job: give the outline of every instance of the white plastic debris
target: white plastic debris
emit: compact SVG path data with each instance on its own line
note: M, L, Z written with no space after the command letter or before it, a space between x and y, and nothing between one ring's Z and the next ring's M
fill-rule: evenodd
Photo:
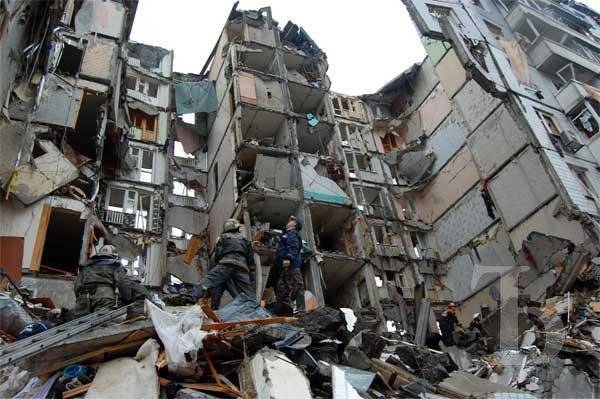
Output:
M175 314L164 311L160 309L146 299L146 306L156 331L165 348L168 361L169 372L176 373L178 368L189 368L197 359L198 350L202 347L202 340L208 333L200 329L205 320L205 316L200 306L196 305L192 306L188 311L182 314ZM186 354L191 361L189 364L186 358Z

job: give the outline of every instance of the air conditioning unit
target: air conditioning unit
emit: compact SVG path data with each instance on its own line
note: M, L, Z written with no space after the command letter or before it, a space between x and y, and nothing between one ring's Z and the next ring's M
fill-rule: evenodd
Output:
M571 131L567 130L568 131L561 131L560 136L561 141L565 147L566 147L572 152L577 152L583 145L579 140L579 139L575 133Z

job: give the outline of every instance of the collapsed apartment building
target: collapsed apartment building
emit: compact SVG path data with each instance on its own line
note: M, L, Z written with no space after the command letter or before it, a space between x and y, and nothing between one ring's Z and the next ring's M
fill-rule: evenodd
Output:
M213 249L227 218L238 218L255 251L257 299L269 300L277 243L291 214L303 223L303 281L321 307L295 323L315 340L305 345L317 359L379 372L380 386L400 389L400 382L421 384L424 392L460 397L465 385L452 379L442 391L406 372L405 364L379 361L384 344L379 335L397 331L391 351L401 357L408 346L401 338L423 347L428 335L439 332L437 321L449 302L458 303L458 319L467 325L475 312L483 314L485 331L510 349L516 343L498 335L501 329L520 334L525 327L500 325L499 314L509 300L542 306L543 313L572 314L572 303L562 299L584 272L594 274L600 234L597 203L600 190L600 153L595 143L600 126L600 15L576 2L537 0L403 0L421 36L428 56L372 94L352 96L330 91L327 56L303 28L291 22L280 26L268 8L244 11L233 7L205 65L198 74L173 72L173 51L128 40L138 2L134 1L70 1L58 2L0 2L0 96L3 106L0 122L0 267L39 298L50 298L54 307L74 306L73 279L79 269L105 242L115 245L126 269L166 301L186 292L208 270ZM77 359L96 360L101 343L103 360L137 348L157 333L168 353L169 345L162 322L154 318L100 328L52 348L34 364L18 363L29 370L57 372ZM306 392L325 392L320 368L310 386L297 367L277 354L256 351L260 342L285 340L281 347L297 349L278 328L258 331L259 340L249 343L254 361L239 370L269 368L273 381L294 377ZM240 327L231 320L276 323L269 313L237 299L216 316L203 309L212 321L202 329ZM361 332L350 341L342 313L328 307L353 309ZM222 393L240 394L230 382L223 386L206 351L206 364ZM219 372L231 377L232 354L219 348ZM421 353L433 369L440 359L438 352ZM476 375L491 373L490 362L478 361ZM410 371L433 383L420 368L418 358ZM159 371L173 361L155 353ZM216 335L236 347L235 338L226 331ZM204 322L195 307L189 313L199 324ZM0 363L8 357L0 346ZM591 317L600 313L597 301ZM209 385L187 384L202 390Z
M488 274L482 266L503 266L508 273L517 263L533 232L565 239L576 245L595 239L596 160L594 134L598 128L597 59L593 11L542 2L487 4L407 2L429 56L373 94L356 97L331 92L326 55L302 28L290 22L280 30L269 8L253 11L232 11L203 70L198 75L172 72L173 52L127 40L136 4L84 2L80 9L68 3L64 10L30 6L22 19L9 19L22 27L55 13L55 34L36 38L54 50L42 56L32 47L34 62L23 73L8 56L2 82L5 101L3 124L7 145L3 146L3 247L8 269L48 294L61 279L46 280L44 276L73 275L103 241L116 244L131 273L140 277L147 286L160 287L171 274L185 283L197 283L208 266L208 257L226 218L237 217L254 243L259 263L258 286L264 288L269 280L277 238L291 214L303 221L305 285L322 304L374 309L380 319L410 331L419 301L431 300L430 331L447 301L466 302L462 312L468 319L483 303L492 310L497 307L498 270ZM8 29L3 45L9 51L23 45L23 31ZM547 9L558 16L551 25L539 15ZM529 288L538 299L547 288L539 283ZM584 29L572 30L578 16ZM537 280L534 272L528 273L528 284ZM551 284L547 269L542 280ZM181 115L193 115L186 123Z
M36 288L38 296L53 296L60 292L57 306L73 306L72 277L102 243L112 243L118 247L131 274L138 275L149 286L161 286L163 277L167 243L163 228L168 196L168 166L166 145L171 123L171 81L173 53L163 49L127 41L138 2L67 2L60 6L45 2L12 2L3 16L6 26L0 45L2 49L2 170L3 201L0 205L2 265L16 282L22 279ZM24 59L17 57L23 51Z

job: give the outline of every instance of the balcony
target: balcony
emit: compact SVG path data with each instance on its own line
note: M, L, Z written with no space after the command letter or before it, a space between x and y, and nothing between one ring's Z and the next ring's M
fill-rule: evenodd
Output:
M174 159L176 163L180 166L193 168L195 169L204 170L204 166L201 161L200 161L195 158L188 158L184 157L174 156Z
M573 50L561 44L548 39L538 38L534 44L530 47L529 52L530 61L536 69L552 74L554 74L573 63L575 77L577 80L585 82L592 80L596 75L600 73L600 63L594 62L587 58L582 56Z
M557 100L565 112L569 113L572 111L584 101L590 99L600 99L600 90L597 89L589 85L583 84L577 81L572 81L562 88L557 95Z
M561 41L565 34L571 38L575 38L600 51L600 46L584 34L579 31L586 28L586 22L582 20L566 11L561 9L559 5L548 5L548 9L542 11L534 8L521 1L513 1L511 9L506 18L509 25L513 30L521 33L525 33L522 29L529 29L528 20L535 27L536 33L545 38L556 41ZM531 39L526 33L525 36Z
M103 210L101 214L101 219L102 221L107 223L119 225L123 225L125 221L125 214L126 213L109 210Z

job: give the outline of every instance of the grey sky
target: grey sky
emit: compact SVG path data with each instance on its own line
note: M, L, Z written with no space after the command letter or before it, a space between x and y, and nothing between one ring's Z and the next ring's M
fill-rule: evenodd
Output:
M270 4L275 18L282 28L289 19L303 27L328 56L329 70L333 90L347 94L357 95L374 92L395 76L424 58L425 54L416 31L401 0L241 0L238 8L243 9L257 9ZM175 71L199 73L223 27L233 1L217 0L140 0L131 36L133 40L175 50ZM597 7L599 0L585 0L586 5Z

